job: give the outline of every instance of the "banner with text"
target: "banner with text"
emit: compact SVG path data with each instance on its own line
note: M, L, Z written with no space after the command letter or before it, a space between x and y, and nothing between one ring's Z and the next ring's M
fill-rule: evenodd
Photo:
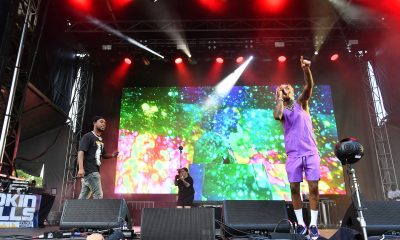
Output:
M38 217L41 199L41 195L14 194L0 193L0 228L33 228L38 227Z

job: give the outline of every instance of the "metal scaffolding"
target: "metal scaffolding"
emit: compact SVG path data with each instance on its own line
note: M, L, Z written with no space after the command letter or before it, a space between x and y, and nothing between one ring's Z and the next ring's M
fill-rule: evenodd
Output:
M68 123L69 127L69 131L66 155L66 159L64 169L63 180L60 201L59 210L60 212L66 199L71 199L75 198L76 175L77 171L77 160L79 143L82 133L82 127L84 116L88 91L89 87L92 83L92 79L90 71L90 60L88 55L84 54L77 57L77 69L75 77L75 81L73 91L71 95L71 106L69 115L70 119Z
M375 149L376 159L379 170L383 199L388 200L388 191L393 191L399 189L392 153L387 130L386 121L377 121L377 117L376 106L384 104L380 94L378 95L380 84L377 78L377 85L375 86L371 84L372 76L368 69L368 62L366 52L360 50L357 55L363 80L363 85L367 106L370 124L371 132L373 139Z
M0 112L4 114L4 120L1 118L2 128L0 143L0 172L9 175L15 175L14 163L18 149L20 130L20 126L19 122L21 115L25 97L34 60L34 43L38 43L38 38L37 25L41 0L16 0L11 2L10 9L3 41L0 50L0 78L1 87Z
M175 56L179 47L177 43L182 42L182 32L184 36L183 40L195 57L202 53L210 54L216 51L242 51L249 50L264 55L276 48L275 42L283 42L286 53L291 49L297 52L314 52L315 45L324 43L324 48L345 49L348 39L359 39L361 30L379 31L387 27L385 22L378 19L353 19L345 21L330 17L323 17L319 18L287 18L265 19L223 19L179 20L156 20L98 21L94 22L89 20L76 22L70 21L65 31L77 35L87 48L99 53L100 45L109 45L109 50L115 50L120 49L125 52L137 55L144 51L137 48L132 48L130 42L125 39L129 36L142 44L166 56L170 55ZM374 38L364 38L358 44L370 45ZM114 29L118 34L111 34L104 31L104 26ZM101 40L93 44L93 37ZM315 32L321 32L320 36ZM331 34L321 34L327 32Z
M284 31L308 31L312 29L338 30L342 30L341 24L335 24L338 20L337 18L325 17L319 18L291 18L247 19L212 19L190 20L138 20L118 21L117 23L110 21L102 22L106 25L116 27L121 33L156 33L168 31L173 32L237 32ZM66 32L85 33L104 32L102 28L94 25L87 21L81 21L79 22L71 22L71 25L67 27ZM349 19L347 22L349 27L369 29L382 28L385 22L379 21L364 21L367 19Z

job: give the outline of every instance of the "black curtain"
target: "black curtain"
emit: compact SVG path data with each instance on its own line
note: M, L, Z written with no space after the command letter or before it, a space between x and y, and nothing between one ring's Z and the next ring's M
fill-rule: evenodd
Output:
M8 0L0 0L0 39L4 38L3 37L5 27L8 13L10 5L10 1Z
M56 56L49 59L56 59L51 62L49 69L50 83L49 85L50 89L50 97L56 105L57 105L66 112L68 112L70 108L70 101L72 93L74 83L78 75L79 65L77 59L73 56L68 56L60 50L53 53Z

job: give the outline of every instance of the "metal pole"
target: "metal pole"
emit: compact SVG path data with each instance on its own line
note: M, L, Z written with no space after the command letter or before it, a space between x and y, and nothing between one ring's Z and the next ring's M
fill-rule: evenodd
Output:
M27 29L29 24L28 20L30 15L30 10L31 0L29 0L27 7L25 19L20 41L16 63L14 69L11 88L10 89L9 97L6 110L1 134L0 139L0 172L1 172L3 161L3 157L4 155L6 142L11 118L12 110L13 105L17 86L18 76L19 78L20 67L24 45L26 34Z
M353 168L351 164L348 164L348 173L350 174L353 181L353 187L355 192L356 198L357 199L353 199L354 204L358 204L356 205L358 216L358 220L362 229L364 240L367 240L368 238L366 226L366 222L363 214L363 210L361 202L360 192L357 180L355 173L355 169Z

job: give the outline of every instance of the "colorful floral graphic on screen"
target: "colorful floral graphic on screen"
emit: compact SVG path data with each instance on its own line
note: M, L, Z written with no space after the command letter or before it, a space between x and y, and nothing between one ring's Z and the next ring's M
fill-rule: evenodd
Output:
M250 199L290 199L290 193L284 165L286 156L283 143L283 129L280 122L273 119L274 95L276 86L236 86L225 96L210 102L214 89L210 87L158 88L124 88L122 97L119 136L119 153L115 185L115 193L135 193L164 194L177 193L177 189L173 183L178 168L187 166L193 179L196 192L195 200ZM345 194L341 163L335 158L333 151L337 138L337 133L330 87L326 85L320 85L315 87L310 105L310 110L315 131L315 136L322 159L321 172L320 192L324 194ZM306 184L302 184L302 189L307 193ZM300 92L299 86L296 86L297 92ZM180 146L184 147L182 151L178 150Z

